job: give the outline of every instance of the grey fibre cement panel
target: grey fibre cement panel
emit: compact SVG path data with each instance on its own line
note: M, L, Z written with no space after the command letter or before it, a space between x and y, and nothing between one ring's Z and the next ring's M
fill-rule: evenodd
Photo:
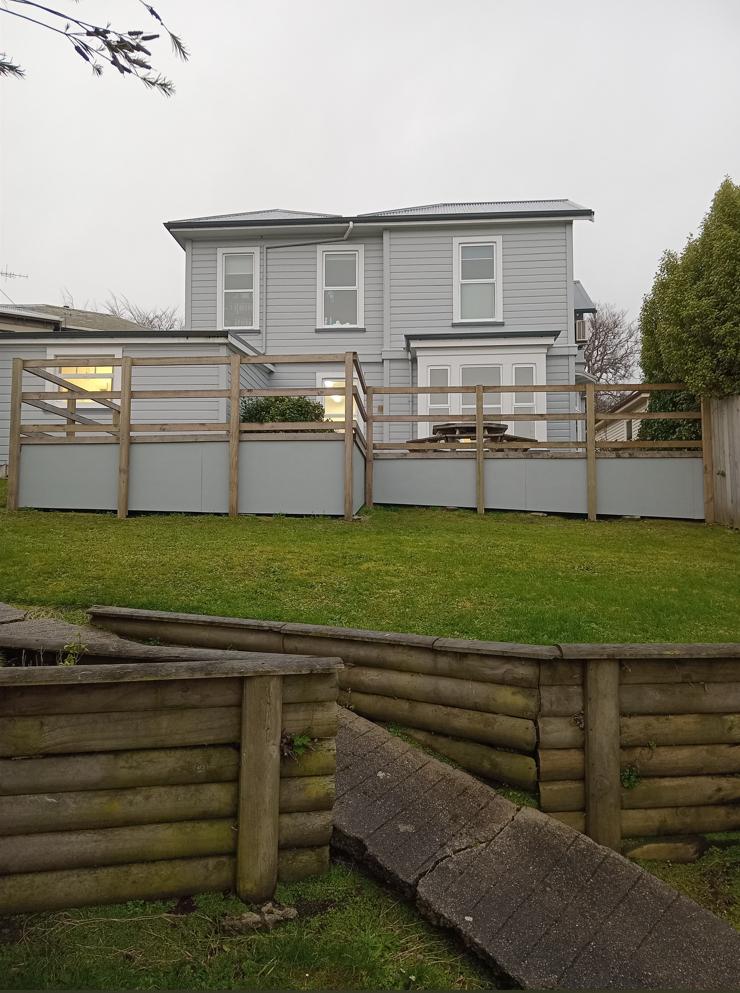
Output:
M169 511L199 513L226 513L228 509L228 444L218 442L172 442L166 443L132 445L130 453L129 510L134 511Z
M239 472L239 513L260 514L326 515L335 516L343 514L344 450L342 438L338 436L337 440L305 441L240 441Z
M32 508L115 511L117 506L118 446L111 444L70 444L30 445L22 446L19 480L19 506Z
M603 458L597 460L597 485L598 513L605 515L703 519L703 471L701 458ZM586 514L586 458L523 458L519 459L485 459L485 505L487 509ZM447 458L402 458L377 459L374 466L374 502L378 504L475 507L475 463L473 459Z

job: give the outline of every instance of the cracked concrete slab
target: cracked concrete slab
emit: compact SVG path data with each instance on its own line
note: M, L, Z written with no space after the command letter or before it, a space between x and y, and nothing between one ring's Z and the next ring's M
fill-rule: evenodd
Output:
M522 988L740 990L740 936L729 926L627 860L538 811L513 805L485 784L421 752L381 728L343 709L337 741L338 760L334 844L415 900L423 913L436 923L448 927L507 978Z

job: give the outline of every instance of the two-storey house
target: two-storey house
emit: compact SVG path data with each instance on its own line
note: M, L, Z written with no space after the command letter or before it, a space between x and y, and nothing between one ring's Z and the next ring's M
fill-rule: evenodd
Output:
M593 211L567 200L478 203L447 203L347 216L276 209L169 221L165 226L186 252L185 322L188 332L221 330L250 350L266 354L324 354L356 350L370 386L534 385L575 383L582 373L583 334L577 334L577 321L594 307L573 273L573 221L593 219ZM485 414L570 411L578 399L569 394L517 393L486 394ZM249 368L252 381L272 388L340 385L335 369L317 360L309 374L316 382L308 384L306 365ZM438 393L427 396L390 398L387 413L418 412L438 421L450 414L473 413L473 396ZM573 421L521 422L516 432L544 440L569 440L575 437ZM343 399L339 396L325 398L329 417L343 417ZM408 437L409 425L398 425L389 437Z

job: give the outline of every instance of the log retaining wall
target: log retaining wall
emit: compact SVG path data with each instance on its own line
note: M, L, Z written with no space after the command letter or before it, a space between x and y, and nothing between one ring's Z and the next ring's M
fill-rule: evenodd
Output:
M474 774L539 793L542 810L617 849L623 837L739 830L740 820L740 645L515 645L297 624L94 606L89 613L93 623L121 635L215 648L336 655L346 663L339 675L340 702L369 719L403 726L415 740L450 758Z
M14 913L232 889L250 903L270 898L277 879L296 880L328 868L334 789L337 677L340 660L323 657L256 655L239 660L83 664L0 668L0 913ZM297 734L315 739L306 751L290 742Z

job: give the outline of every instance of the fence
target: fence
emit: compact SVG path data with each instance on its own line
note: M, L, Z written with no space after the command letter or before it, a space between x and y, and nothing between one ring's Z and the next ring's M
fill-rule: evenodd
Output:
M152 443L179 445L208 442L228 442L228 457L222 461L213 453L205 470L208 477L220 474L221 480L208 478L200 485L212 486L211 504L203 509L221 509L221 482L227 491L223 509L235 517L240 511L240 486L245 484L245 474L240 472L240 457L250 441L269 441L277 430L282 442L302 440L313 447L320 441L343 441L342 462L325 466L324 485L335 468L340 496L338 509L319 500L317 507L308 502L303 513L339 511L349 521L357 508L356 447L365 456L366 440L353 415L365 416L365 378L355 352L331 354L134 357L105 358L106 364L120 370L120 389L92 392L49 371L69 365L70 359L14 359L11 384L10 452L7 509L16 510L19 504L22 449L27 446L65 444L64 462L73 463L72 445L107 444L117 446L117 459L87 458L80 452L74 470L77 477L85 477L87 487L100 467L116 476L115 494L107 488L108 479L96 479L103 510L114 505L119 518L126 518L131 508L131 444ZM240 400L245 397L296 396L324 397L338 393L338 387L274 388L241 387L241 374L243 367L282 364L340 364L344 375L344 420L317 430L317 422L244 423L240 421ZM135 367L173 367L220 365L229 367L229 387L222 389L134 389L132 381ZM174 398L200 400L206 398L228 400L228 420L190 423L178 421L151 423L132 420L132 404L139 400L165 400ZM195 452L183 450L178 461L176 449L168 452L171 470L158 481L160 494L140 493L138 509L192 509L156 505L172 487L172 471L181 472L184 484L191 483ZM267 493L258 495L253 512L278 513L278 494L282 488L279 482ZM65 423L25 423L21 415L25 404L62 419ZM81 398L110 410L110 422L103 422L77 410ZM165 461L160 449L157 459L141 460L141 479L149 488L157 464ZM58 389L37 391L24 389L24 375L36 377ZM48 464L37 468L48 490L53 475ZM101 358L74 359L75 366L96 366ZM263 479L275 466L275 461L261 467ZM72 500L80 498L72 479ZM52 467L63 475L62 461Z
M334 354L131 357L105 360L120 371L120 389L92 392L48 370L65 366L70 359L14 359L12 379L8 505L82 509L115 509L122 519L132 510L247 513L339 514L349 521L363 503L474 506L481 515L486 508L586 514L591 521L601 514L714 519L716 481L709 401L696 411L639 413L640 419L698 419L704 441L607 441L595 437L598 393L681 390L681 384L597 384L494 386L367 386L356 352ZM242 387L242 374L249 367L286 364L340 365L344 378L342 419L336 422L240 423L240 400L245 397L296 396L327 397L340 391L334 387ZM403 395L414 401L423 396L470 397L475 414L443 414L452 425L466 422L475 429L468 440L377 440L391 424L415 427L440 419L432 413L387 413L378 406ZM486 399L492 396L522 396L568 398L568 410L495 412L496 421L576 425L569 440L502 439L489 433ZM132 377L137 367L173 367L218 365L229 368L229 385L222 389L137 389ZM172 399L223 400L227 420L145 422L132 417L132 404ZM107 421L79 412L80 401L105 409ZM23 421L24 404L44 412L44 424ZM40 377L45 390L25 389L24 378ZM629 416L621 413L599 413L601 421ZM88 367L101 360L90 357L75 364ZM143 443L158 443L158 450L143 448Z
M416 739L477 775L538 792L542 809L611 847L619 848L622 837L736 830L740 828L740 645L619 645L537 646L504 644L326 627L93 606L89 612L93 624L129 637L158 637L176 644L338 656L346 663L339 676L340 701L365 717L402 726Z
M599 393L672 391L684 389L681 384L588 384L567 385L367 387L367 454L365 503L371 507L374 500L374 463L380 453L423 453L427 455L446 453L455 457L467 457L475 460L475 497L473 502L479 514L483 514L487 506L486 489L493 474L486 471L486 459L497 453L521 452L526 455L546 451L549 458L557 458L558 452L571 459L574 450L585 454L585 509L589 520L596 520L598 510L597 465L603 455L612 452L668 456L674 454L683 456L695 449L703 461L704 491L704 516L708 523L713 522L713 498L714 477L711 471L711 453L702 441L673 441L635 440L614 442L596 437L597 400ZM471 414L390 414L376 412L376 398L402 396L417 398L421 396L473 396L475 404L475 435L470 441L470 455L460 450L466 446L459 441L444 442L427 440L394 442L375 440L375 426L381 424L426 424L441 419L452 424L472 421ZM584 411L518 412L495 412L495 421L519 422L563 422L581 424L584 428L582 440L497 440L486 435L486 421L493 418L485 413L485 398L490 395L515 395L519 394L585 396ZM709 437L709 430L704 427L710 415L708 404L703 404L701 410L682 412L641 412L640 420L696 419L702 421L703 437ZM599 421L624 420L629 414L599 412ZM570 406L579 406L580 400Z
M233 889L246 901L259 902L272 895L276 879L299 879L327 868L334 788L337 677L338 659L257 654L249 660L110 663L0 668L0 913L14 913ZM297 735L318 739L304 754L286 756L286 746Z
M712 465L711 470L714 492L714 515L717 523L740 529L740 396L733 396L720 400L714 399L710 400Z

